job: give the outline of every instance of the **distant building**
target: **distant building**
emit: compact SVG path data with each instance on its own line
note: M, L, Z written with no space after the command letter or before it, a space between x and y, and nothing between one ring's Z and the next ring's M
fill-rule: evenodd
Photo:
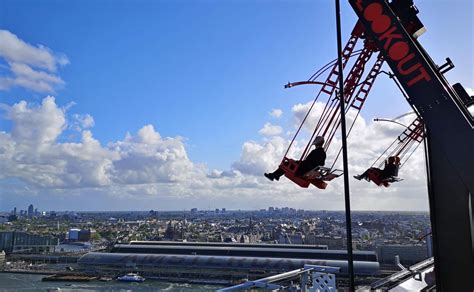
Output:
M28 208L28 212L27 214L28 218L32 218L34 213L34 208L32 204L30 204Z
M343 249L345 246L345 238L341 237L330 237L318 236L314 234L307 234L305 237L304 242L305 244L316 245L326 245L331 249Z
M9 231L0 231L0 250L3 250L7 253L35 253L50 252L54 251L55 246L58 245L58 239L51 236L45 236L33 234L25 232Z
M199 210L196 208L192 208L191 211L191 213L195 213Z
M289 234L280 234L278 241L279 244L303 244L303 237L302 233L298 232L299 233Z
M68 240L71 241L78 241L79 239L79 233L81 230L82 229L75 228L71 228L68 232Z
M271 275L301 268L306 264L317 265L324 265L341 268L339 276L347 276L347 252L334 250L329 251L303 245L286 245L239 243L204 243L192 242L182 243L165 241L145 242L115 245L109 253L101 253L91 252L78 259L78 269L88 273L120 272L133 270L145 276L152 276L164 278L169 277L211 279L221 279L232 280L245 278L252 279L261 278L263 274ZM374 251L354 251L354 275L376 275L379 271L379 264Z
M0 252L0 271L4 269L5 263L5 253L2 249Z
M90 241L91 239L92 234L96 233L94 232L96 231L92 230L88 229L90 230L80 230L78 236L78 241L85 242Z
M8 221L11 222L16 221L18 220L18 216L17 215L13 215L13 214L9 216L8 217Z
M385 264L394 264L394 259L396 255L398 255L402 264L409 265L415 264L424 260L428 257L427 247L424 245L381 245L377 247L377 252L378 258L380 263Z

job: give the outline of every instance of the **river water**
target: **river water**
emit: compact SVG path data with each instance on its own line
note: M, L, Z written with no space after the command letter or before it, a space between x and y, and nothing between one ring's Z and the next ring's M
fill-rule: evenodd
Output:
M222 286L173 283L160 282L160 281L147 280L142 283L126 283L114 281L106 282L97 281L85 282L42 282L41 280L45 275L10 273L0 273L0 291L72 291L74 292L81 291L136 291L214 291Z

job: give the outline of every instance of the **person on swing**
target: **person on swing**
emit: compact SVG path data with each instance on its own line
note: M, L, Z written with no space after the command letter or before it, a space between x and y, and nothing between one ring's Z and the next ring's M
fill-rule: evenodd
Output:
M299 162L298 167L295 173L296 176L302 176L311 170L318 166L324 166L326 157L325 151L323 147L325 141L323 136L317 136L311 145L314 145L316 148L311 151L308 156L304 160ZM276 180L278 181L281 176L285 174L285 171L279 167L278 169L271 173L266 173L263 175L271 181Z
M369 171L372 170L378 172L380 175L380 180L385 180L391 177L397 176L398 174L398 170L400 163L400 158L397 156L391 156L385 161L385 165L383 170L374 167L370 168L360 175L356 175L353 177L359 180L360 180L364 179L369 180Z

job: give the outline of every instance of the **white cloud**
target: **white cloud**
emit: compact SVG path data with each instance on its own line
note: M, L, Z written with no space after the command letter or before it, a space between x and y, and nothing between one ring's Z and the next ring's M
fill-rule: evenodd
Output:
M381 188L372 183L352 179L352 175L364 172L396 138L404 130L400 126L390 123L384 123L366 122L363 117L358 117L348 141L349 151L349 173L351 177L350 184L354 209L419 210L424 210L428 208L423 150L422 145L400 171L400 177L405 178L402 182L393 184L390 188ZM245 175L254 175L260 179L263 173L275 170L280 162L288 145L289 141L279 136L274 136L269 140L245 142L240 159L233 164L233 168L238 170ZM286 201L290 199L289 193L299 194L291 199L292 203L304 207L304 202L313 193L317 193L318 204L307 208L334 208L343 209L343 182L342 177L330 182L327 189L323 191L314 188L304 189L299 188L287 179L282 178L279 182L259 181L261 188L271 188L272 196L272 201ZM331 166L340 148L341 142L340 135L338 131L328 151L326 166ZM294 115L294 123L292 127L299 125L311 104L296 104L292 111ZM300 159L302 147L306 145L307 132L302 139L296 141L288 156L295 159ZM311 114L304 129L313 131L318 114ZM355 116L355 112L349 111L347 118L347 125L351 124ZM415 118L412 114L403 118L402 123L408 124ZM324 104L316 103L316 112L321 112ZM335 168L341 168L341 156Z
M58 65L64 65L69 64L69 61L65 55L55 55L46 47L39 45L36 47L29 44L18 38L17 36L6 30L0 30L0 55L9 62L16 63L22 63L47 70L52 72L56 71Z
M281 129L283 128L277 125L271 125L273 124L266 122L268 123L265 123L263 128L260 131L259 129L259 134L263 135L264 136L275 136L281 134L283 130Z
M11 133L12 139L22 145L34 146L40 148L43 146L52 144L66 127L66 121L64 111L56 106L55 97L49 96L43 99L41 106L36 107L29 105L24 101L17 103L12 106L0 105L5 112L5 118L14 121Z
M242 147L241 155L240 159L233 164L232 167L244 174L261 176L265 172L271 171L277 167L284 154L288 143L288 140L276 136L265 142L261 143L251 141L245 142Z
M184 145L180 137L172 138L162 138L152 125L148 125L140 129L136 136L129 135L125 140L109 144L109 149L116 151L121 158L113 162L113 171L111 174L114 181L125 184L136 184L166 182L177 182L197 178L197 176L205 176L205 174L200 172L188 158Z
M467 87L466 86L466 90L469 95L470 96L474 96L474 89Z
M74 129L78 131L82 131L84 129L92 128L95 124L94 118L91 115L87 114L81 115L83 114L75 114L71 117L73 118L72 127Z
M280 118L282 116L283 112L281 109L272 109L272 111L270 113L271 116L275 118Z
M106 147L102 146L99 141L95 139L90 131L82 131L82 140L78 143L61 143L57 140L66 127L66 111L56 105L54 97L46 97L40 106L35 106L22 101L12 106L2 105L5 118L12 121L12 128L11 133L2 133L1 138L3 177L15 177L39 187L54 188L70 188L98 186L103 186L119 183L132 184L165 181L176 181L190 175L193 165L187 157L181 138L168 138L162 139L152 126L145 126L134 136L129 135L125 140L112 143ZM93 121L92 117L85 115L78 119L83 122L83 126L90 126Z
M308 117L307 117L302 128L312 132L316 125L326 105L318 101L314 106ZM307 113L311 106L312 102L308 102L304 104L299 103L292 107L293 121L293 127L295 128L300 126L304 119Z
M63 66L69 64L68 58L62 54L55 54L49 49L41 45L34 46L25 42L7 30L0 30L0 57L4 59L9 67L10 75L0 76L0 90L6 90L14 86L19 86L37 92L54 93L54 88L64 85L64 81L59 76L55 74L59 66Z
M276 169L287 149L290 140L279 135L264 137L259 141L248 141L243 144L240 157L226 170L208 170L205 166L195 163L189 159L182 137L162 137L153 125L146 125L136 133L128 133L122 140L101 144L89 130L82 130L82 139L77 143L62 142L61 136L67 126L67 109L58 107L53 97L46 97L40 105L32 105L23 101L11 106L2 105L4 117L12 122L12 132L0 132L0 187L8 186L9 194L22 195L40 194L44 196L76 194L80 199L87 193L114 202L113 206L128 206L124 202L134 198L144 209L155 197L158 205L163 200L170 204L182 204L188 209L191 203L201 207L211 203L230 208L260 208L272 205L281 206L285 205L308 209L342 209L344 204L342 178L332 181L325 191L314 188L301 189L284 177L278 182L269 182L262 174ZM353 209L427 209L426 189L423 152L419 150L399 173L405 180L386 189L370 183L350 179ZM350 176L365 171L403 129L394 124L367 122L362 118L357 121L349 141ZM302 148L306 143L305 139L297 139L289 154L290 157L299 158ZM331 164L339 148L340 140L338 135L328 153L327 166ZM294 107L294 121L300 119L303 106ZM11 178L23 182L11 184ZM85 120L86 115L80 115L77 120ZM105 204L102 209L113 208ZM354 116L350 112L349 121ZM407 121L414 117L406 117Z

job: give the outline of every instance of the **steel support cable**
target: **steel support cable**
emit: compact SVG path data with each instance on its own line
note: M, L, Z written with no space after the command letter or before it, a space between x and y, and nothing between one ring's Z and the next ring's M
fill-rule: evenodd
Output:
M348 132L346 133L348 138L351 133L357 119L367 98L370 91L377 77L383 71L380 71L384 61L384 58L382 54L379 54L376 61L369 72L364 81L356 85L356 87L363 85L359 89L356 95L352 98L351 106L346 109L345 112L347 114L351 107L358 109L357 113L352 122ZM340 155L342 150L342 145L332 165L331 164L331 169L333 169ZM362 92L364 85L368 85L368 89L366 89L364 93L364 97L362 98L358 95ZM354 103L358 99L362 99L361 104L359 108L355 107ZM336 131L340 124L340 120L336 129ZM335 132L332 135L331 140L333 139Z
M356 86L363 85L359 89L356 95L354 95L352 99L351 106L347 108L345 113L347 114L352 106L357 109L357 113L351 124L351 125L347 134L347 138L349 136L364 104L372 87L375 82L376 77L380 74L380 70L384 60L383 56L380 53L376 61L367 76L364 82L362 82ZM341 152L341 147L335 159L331 168L332 169L337 161ZM365 84L369 87L365 90L363 98L359 96L363 89ZM330 138L332 140L336 131L340 124L340 120ZM356 100L360 101L361 103L359 107L356 107L355 104Z
M300 160L304 159L307 153L313 139L316 133L319 132L322 126L327 118L328 114L332 110L334 102L334 99L331 99L332 93L331 94L327 102L320 117L312 134L301 156ZM330 103L332 104L328 106L329 102ZM313 104L311 108L313 107L314 103Z
M339 77L338 73L337 78L332 86L331 78L336 71L336 64L334 64L333 68L327 79L326 84L321 89L317 95L310 108L306 114L302 122L294 136L283 158L282 163L288 153L290 149L299 133L307 118L311 112L317 100L320 96L323 91L329 95L328 101L325 108L327 108L332 95L334 92L335 86ZM343 70L347 63L359 38L356 36L352 35L345 46L344 50L341 54L341 59L345 55L344 61ZM311 144L312 138L306 146L301 159L302 159L309 148ZM325 86L329 86L330 83L332 87L329 93L324 90ZM349 52L344 55L343 52ZM319 123L321 121L321 117Z
M385 150L374 162L371 166L372 167L391 149L395 143L397 143L396 147L389 153L389 157L392 156L399 156L401 161L404 157L410 150L415 143L421 143L422 140L418 141L418 137L419 138L424 136L424 131L423 122L417 117L408 127L400 123L396 123L406 128ZM379 162L379 168L383 167L385 159ZM401 168L407 161L411 156L414 153L412 152L405 161L400 167ZM385 120L377 119L381 121L395 122L391 120ZM382 71L379 73L384 73L390 75L386 72ZM418 146L414 149L416 150Z
M410 154L408 157L403 163L400 167L401 169L411 157L416 151L421 144L421 141Z
M331 105L329 106L330 110L326 112L326 106L317 125L311 137L311 142L315 135L325 137L328 131L328 129L332 128L330 133L335 126L340 124L340 118L339 103L340 101L337 97L331 100ZM348 96L350 96L349 99L352 98L355 88L359 85L357 83L360 79L363 73L366 64L372 53L367 49L363 49L351 70L348 77L345 81L344 88L348 88L350 83L356 83L356 85L352 86L348 94L345 93L344 100L346 102ZM331 143L332 137L330 134L330 138L327 139L324 148L326 152L329 147ZM307 151L304 151L302 158L303 158ZM334 119L337 114L338 118ZM327 120L331 117L329 121Z
M334 92L334 86L330 93L328 99L314 130L310 138L308 143L305 148L301 156L300 160L303 160L305 158L308 151L311 145L311 143L315 135L320 135L321 130L326 122L328 118L337 106L338 99L336 98L331 98ZM328 77L328 81L330 79L335 70L335 68L333 68L333 70ZM312 106L308 113L308 115L314 105L314 102ZM338 76L336 80L336 84L338 82L339 76ZM347 59L345 63L344 61L344 67L347 63ZM322 91L321 89L320 94Z
M321 75L333 66L335 65L335 61L330 61L332 62L328 63L321 68L308 79L309 80L298 82L289 82L284 88L288 88L301 85L312 84L327 85L332 86L336 86L333 84L325 83L316 81ZM361 54L362 49L359 49L351 54L349 57L350 58Z
M415 140L410 139L409 136L405 136L400 142L399 138L401 135L393 142L399 141L399 142L395 148L390 152L389 157L394 156L396 156L400 158L400 160L404 160L403 159L406 154L410 149L415 141ZM379 165L379 168L382 168L384 165L384 161L386 160L382 160ZM393 144L392 142L392 145L386 150L390 149ZM381 155L377 160L380 159ZM384 151L384 153L382 155L386 153Z
M316 71L308 80L309 81L313 81L315 80L332 66L334 66L337 61L337 58L336 58L325 65ZM349 58L353 57L360 54L362 50L363 49L359 49L359 50L354 51L350 54Z
M417 142L418 142L417 139L418 138L420 134L418 133L423 129L418 126L415 127L417 128L415 128L408 133L404 138L404 140L406 140L405 144L402 149L401 148L397 154L397 156L404 154L405 150L407 147L410 148L412 143ZM416 120L410 125L415 125L416 121Z
M303 120L295 134L289 145L289 146L286 151L283 158L284 159L287 155L300 131L304 124L311 111L318 99L321 93L321 90L317 95L312 104L310 108L306 114Z
M414 144L415 141L411 142L410 142L406 145L408 146L404 148L402 152L397 156L400 157L401 162L402 161L408 153Z
M303 152L300 159L302 160L306 155L313 139L316 134L320 135L321 128L325 123L333 110L335 101L337 100L337 98L331 99L331 97L335 90L335 86L339 80L339 74L336 75L336 80L334 81L334 85L330 91L330 92L325 91L323 86L321 90L328 94L329 98L322 113L310 138L310 139ZM352 54L354 48L359 38L357 36L351 35L351 37L347 43L344 49L341 53L340 59L344 61L342 65L342 69L339 68L338 70L344 70L345 66L346 66L348 61ZM326 80L331 81L331 77L336 73L336 66L334 66L332 71ZM330 101L332 103L329 105ZM343 53L346 52L346 54Z
M401 143L400 141L395 148L388 154L388 157L397 156L401 158L399 159L403 159L400 157L401 152L404 148L406 146L404 146L406 142ZM379 168L382 168L384 166L386 159L384 159L379 162Z
M388 151L397 141L397 139L395 139L389 147L385 149L385 150L374 162L370 167L371 169L382 157L383 156L388 152Z
M359 56L351 70L345 82L344 87L344 102L352 104L355 97L354 93L357 86L365 70L365 66L370 59L372 55L372 49L364 48L362 52ZM322 136L326 136L326 131L330 128L328 137L326 142L325 149L327 151L330 145L334 135L338 128L340 124L340 119L341 115L340 111L336 110L337 114L337 118L332 122L334 120L331 120ZM350 107L346 108L346 114L347 112Z
M359 110L354 118L354 119L351 124L347 133L347 138L349 137L351 133L357 119L360 114L360 110ZM335 159L332 165L331 164L331 169L333 169L341 153L342 149L342 147L340 147ZM374 162L371 167L373 166L376 162ZM387 151L386 149L384 153ZM392 144L392 146L394 142L395 143L394 141ZM379 159L375 160L377 161ZM339 125L338 126L339 128Z
M418 141L413 139L410 139L410 140L407 144L404 149L403 148L400 154L402 158L403 157L410 151L410 150L412 146L416 143L418 143Z

